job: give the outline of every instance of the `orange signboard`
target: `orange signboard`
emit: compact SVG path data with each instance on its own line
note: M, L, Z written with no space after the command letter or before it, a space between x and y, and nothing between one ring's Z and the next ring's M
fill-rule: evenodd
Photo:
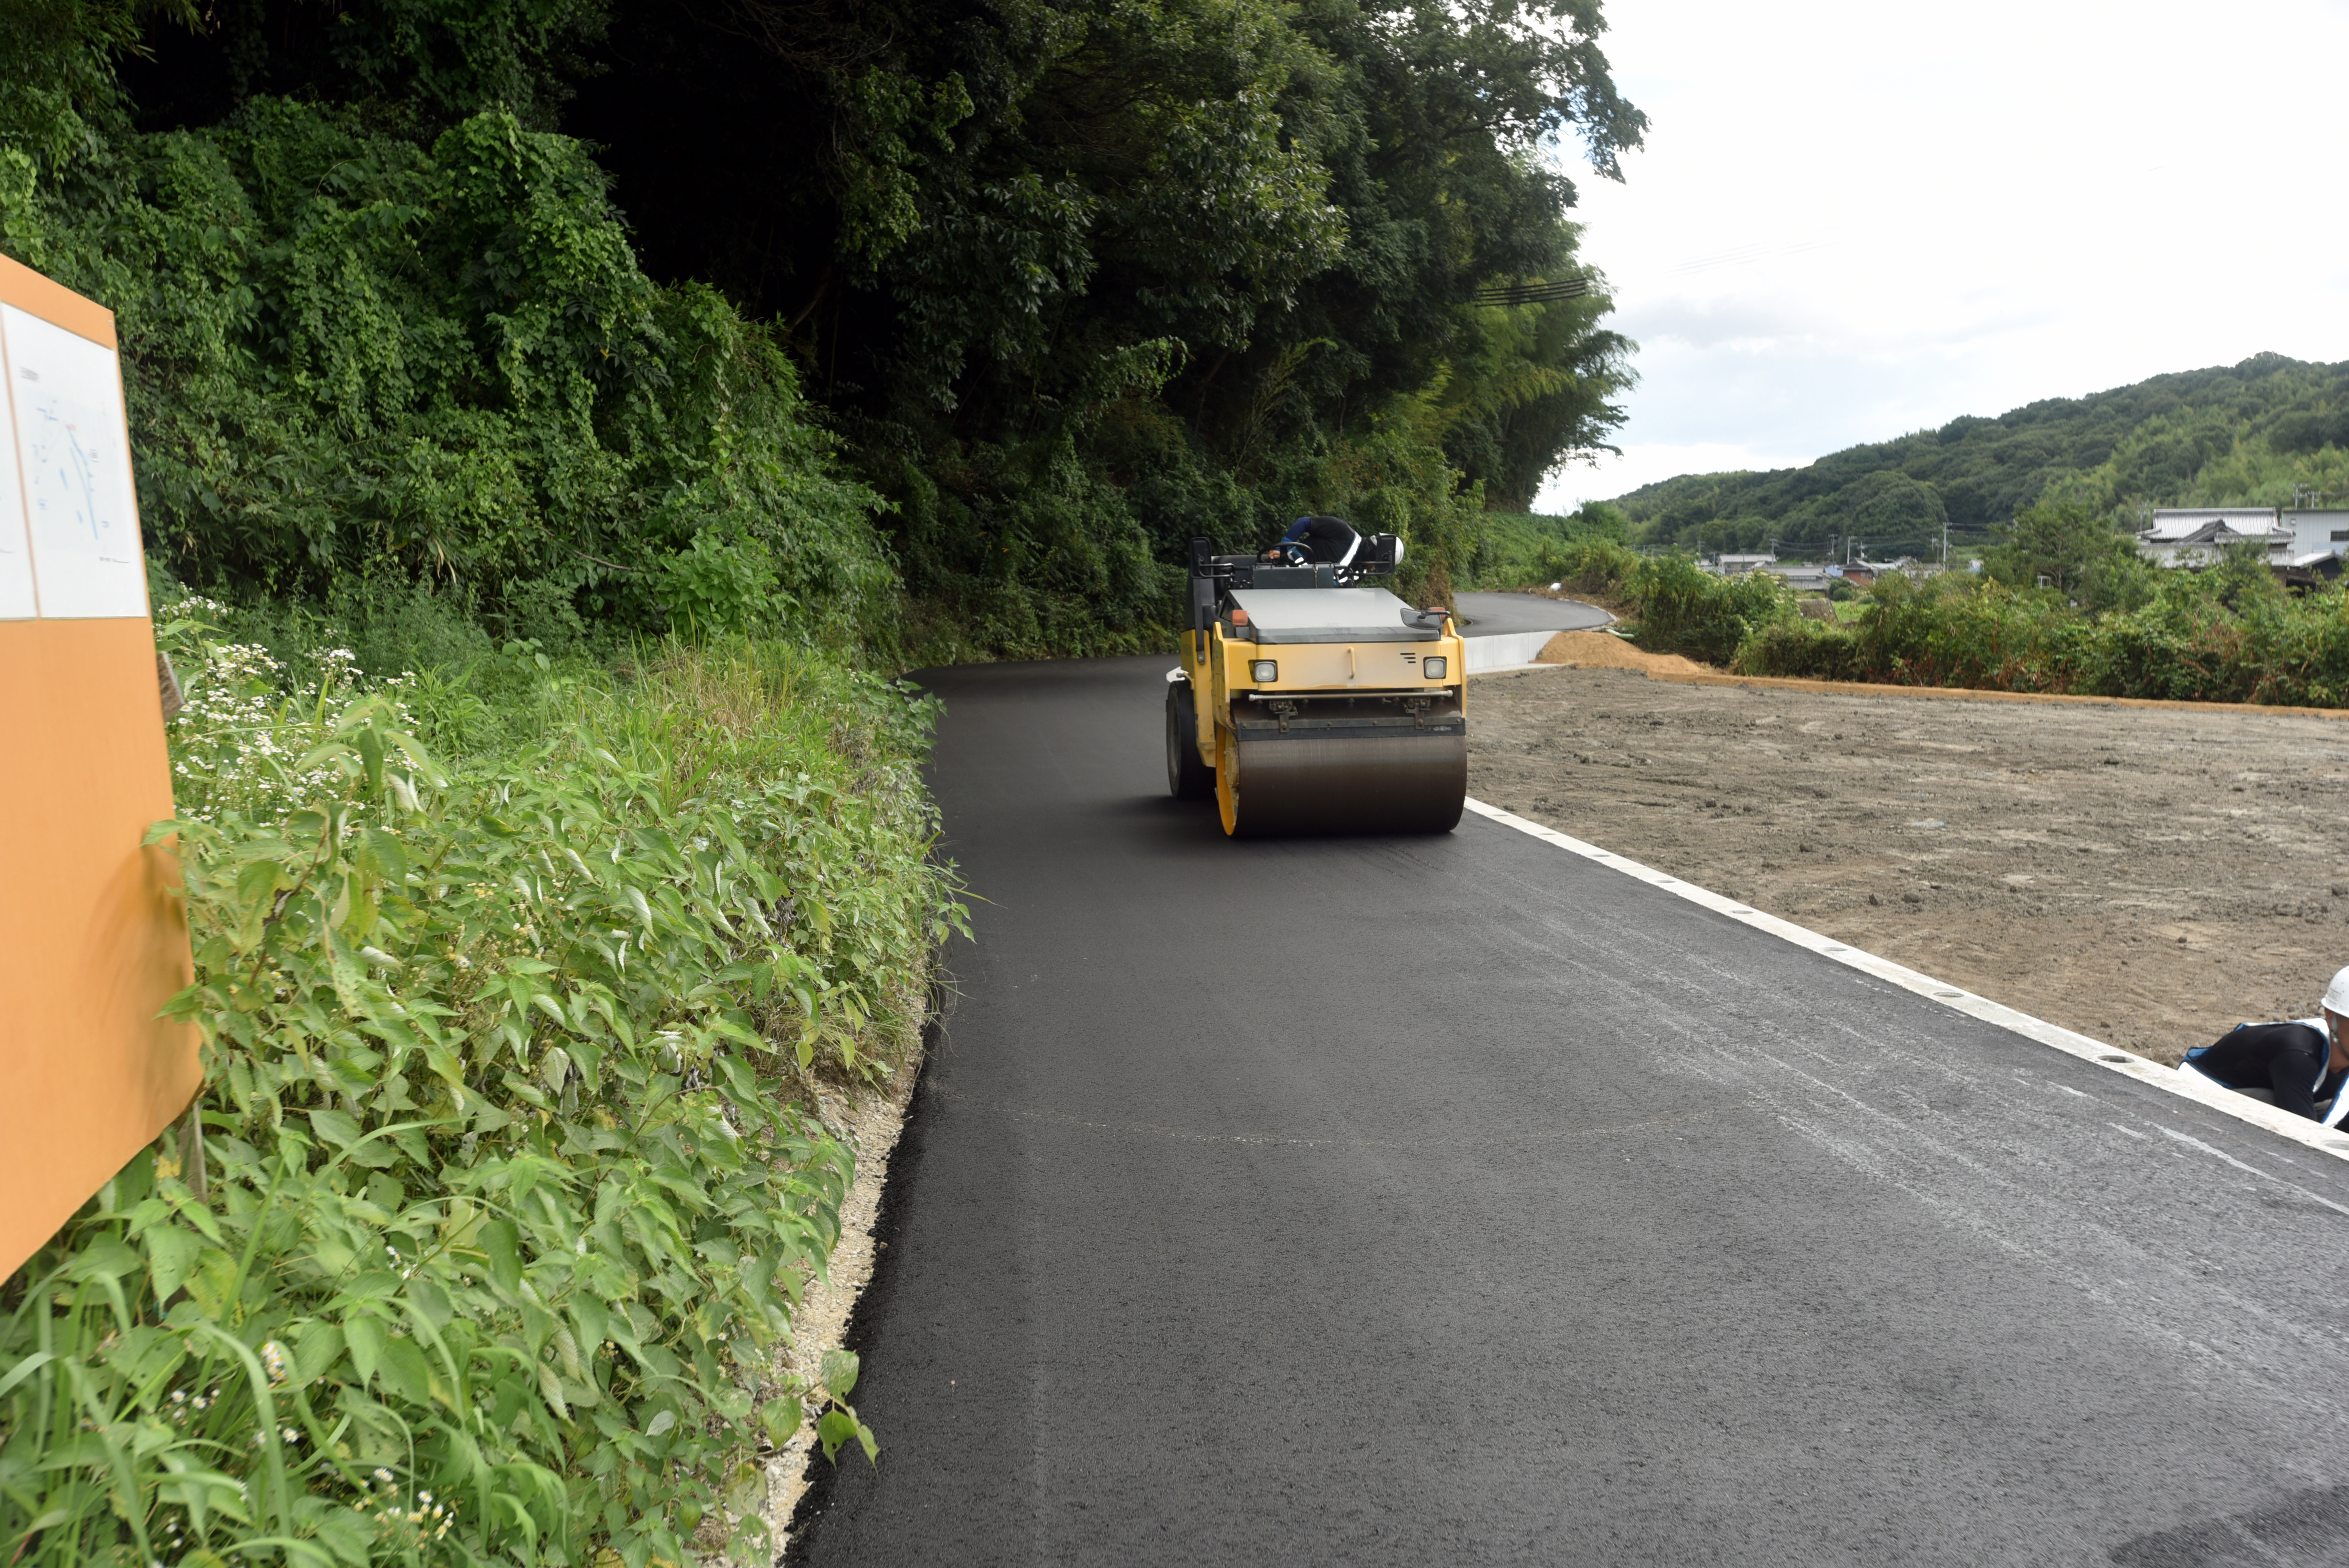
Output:
M190 981L192 963L173 862L167 850L140 847L148 827L175 813L112 315L3 255L0 259L0 1275L14 1271L138 1150L185 1110L202 1080L193 1028L157 1019L158 1009Z

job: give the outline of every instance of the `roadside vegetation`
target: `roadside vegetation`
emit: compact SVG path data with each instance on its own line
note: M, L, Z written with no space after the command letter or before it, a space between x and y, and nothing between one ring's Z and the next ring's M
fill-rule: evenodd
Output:
M855 1358L833 1356L814 1383L781 1377L774 1355L804 1284L824 1272L853 1158L810 1109L814 1081L884 1078L926 991L928 951L961 917L950 875L926 861L933 820L916 775L931 705L809 646L745 640L648 645L615 662L556 662L517 642L460 670L370 679L342 646L240 640L229 608L190 595L164 608L165 636L191 691L171 734L181 817L168 824L184 867L198 975L172 1009L199 1028L208 1077L199 1112L131 1162L0 1295L0 1532L16 1562L463 1562L680 1563L697 1551L760 1549L761 1449L782 1442L812 1407L825 1448L876 1443L850 1404Z
M2330 707L2349 707L2349 592L2337 585L2296 596L2276 583L2260 552L2238 552L2208 571L2161 571L2101 542L2110 536L2084 512L2036 508L1978 573L1951 571L1917 579L1889 571L1825 623L1798 615L1794 596L1770 573L1717 577L1683 554L1645 555L1614 540L1585 538L1538 552L1532 584L1548 580L1619 613L1641 647L1690 656L1744 674L1922 686ZM2064 540L2093 542L2091 552L2063 550Z

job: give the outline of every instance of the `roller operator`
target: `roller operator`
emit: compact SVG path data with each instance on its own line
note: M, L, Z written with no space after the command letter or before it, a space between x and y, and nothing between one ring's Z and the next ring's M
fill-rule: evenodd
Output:
M1350 524L1333 516L1305 516L1295 521L1277 543L1264 552L1262 560L1296 565L1326 564L1343 567L1350 564L1362 543L1362 537Z
M2240 1025L2216 1042L2189 1051L2178 1071L2205 1078L2330 1127L2339 1126L2349 1112L2349 1095L2342 1092L2349 1078L2349 967L2335 974L2323 995L2317 1016L2296 1021Z

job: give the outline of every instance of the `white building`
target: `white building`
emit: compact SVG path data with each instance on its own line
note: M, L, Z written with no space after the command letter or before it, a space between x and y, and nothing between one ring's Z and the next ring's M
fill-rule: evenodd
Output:
M1779 577L1791 589L1799 592L1825 591L1832 583L1842 578L1842 569L1838 566L1818 563L1792 562L1774 565L1765 569Z
M2202 566L2215 563L2228 546L2252 540L2264 543L2271 559L2282 559L2293 552L2294 531L2279 523L2279 508L2206 508L2155 511L2150 527L2137 532L2138 553L2159 565L2176 567Z
M2278 525L2292 531L2292 542L2281 556L2305 564L2305 558L2323 552L2338 556L2349 552L2349 510L2315 510L2297 511L2286 509L2278 513Z

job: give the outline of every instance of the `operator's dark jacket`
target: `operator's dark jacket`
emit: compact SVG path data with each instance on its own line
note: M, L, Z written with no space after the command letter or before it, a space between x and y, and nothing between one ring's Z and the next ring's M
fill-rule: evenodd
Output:
M2292 1022L2240 1025L2214 1043L2188 1051L2184 1065L2232 1088L2270 1090L2278 1107L2299 1116L2333 1123L2337 1118L2325 1112L2349 1111L2349 1104L2340 1103L2340 1093L2349 1071L2330 1069L2330 1043L2321 1018Z

